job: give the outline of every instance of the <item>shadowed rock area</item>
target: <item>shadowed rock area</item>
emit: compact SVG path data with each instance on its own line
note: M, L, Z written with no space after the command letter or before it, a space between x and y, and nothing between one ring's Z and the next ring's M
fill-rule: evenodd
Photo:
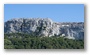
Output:
M47 18L41 19L43 18L27 18L29 19L21 18L16 18L14 19L8 20L8 21L4 23L4 33L26 33L31 34L32 33L38 36L47 37L51 37L53 36L60 37L58 36L70 39L84 39L84 23L82 22L53 22L51 19Z

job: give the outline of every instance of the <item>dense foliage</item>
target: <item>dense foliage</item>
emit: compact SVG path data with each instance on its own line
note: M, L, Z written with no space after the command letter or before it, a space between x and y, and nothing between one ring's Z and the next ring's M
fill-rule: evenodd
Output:
M83 49L84 47L84 40L74 40L61 37L42 37L34 36L27 34L15 33L11 33L13 34L4 34L4 48L7 49Z

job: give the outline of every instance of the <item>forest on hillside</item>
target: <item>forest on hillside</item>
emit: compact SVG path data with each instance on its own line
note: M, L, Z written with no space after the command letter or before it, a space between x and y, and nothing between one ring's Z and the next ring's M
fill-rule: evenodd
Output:
M79 40L67 39L67 38L52 36L54 37L43 37L35 36L28 34L14 33L10 33L12 34L4 34L4 49L84 49L84 40Z

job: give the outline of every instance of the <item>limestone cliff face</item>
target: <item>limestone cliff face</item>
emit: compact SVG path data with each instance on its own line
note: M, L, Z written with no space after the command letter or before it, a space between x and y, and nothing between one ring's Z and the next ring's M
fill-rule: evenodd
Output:
M84 39L84 23L82 22L67 22L61 23L57 22L59 23L54 22L50 19L46 18L45 19L35 18L27 18L29 19L17 18L19 19L14 19L8 20L8 21L4 23L4 33L30 33L28 34L34 33L38 33L36 35L45 37L50 36L48 37L57 36L55 37L59 36L62 36L66 38L73 39Z

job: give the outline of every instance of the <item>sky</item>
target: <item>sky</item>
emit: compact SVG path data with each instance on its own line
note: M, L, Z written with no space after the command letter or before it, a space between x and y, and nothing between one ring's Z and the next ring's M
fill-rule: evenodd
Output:
M49 18L53 20L55 22L84 22L84 4L4 4L4 22L5 22L11 19L16 18Z

